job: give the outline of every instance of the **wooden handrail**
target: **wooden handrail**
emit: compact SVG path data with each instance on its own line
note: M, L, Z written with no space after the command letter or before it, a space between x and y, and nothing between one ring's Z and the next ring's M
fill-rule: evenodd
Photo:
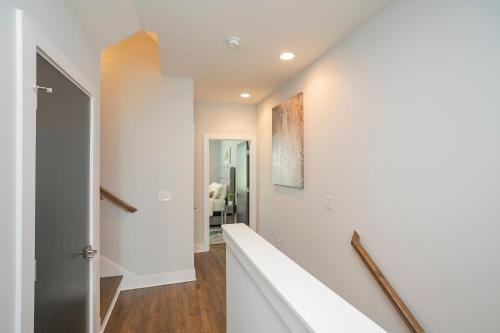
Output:
M106 198L108 199L117 205L121 207L129 212L134 213L138 210L137 209L121 199L102 187L100 187L100 189L101 199Z
M403 301L382 273L376 264L361 244L359 234L355 231L354 231L351 242L352 245L371 273L400 315L405 323L412 333L423 333L425 332Z

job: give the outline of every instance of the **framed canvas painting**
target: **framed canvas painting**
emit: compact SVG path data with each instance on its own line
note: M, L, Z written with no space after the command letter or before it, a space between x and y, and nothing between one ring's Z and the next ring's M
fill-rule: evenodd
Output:
M278 105L272 109L272 184L304 189L304 129L303 106L303 93L299 93Z

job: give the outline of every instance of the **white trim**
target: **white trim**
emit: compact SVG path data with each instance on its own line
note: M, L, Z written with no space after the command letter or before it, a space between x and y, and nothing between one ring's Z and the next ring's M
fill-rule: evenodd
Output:
M203 206L204 235L203 246L204 251L209 251L209 215L208 204L209 170L209 140L244 140L249 142L250 158L250 182L249 186L250 196L250 218L249 225L251 229L257 231L257 221L256 217L257 211L257 168L256 160L257 150L257 140L255 135L205 133L203 136L203 145L202 149L203 163L203 175L202 180L203 198L202 202Z
M129 290L164 285L187 282L196 281L195 269L191 269L154 274L142 275L138 275L128 270L109 259L101 255L101 260L103 276L114 276L119 275L124 276L121 285L121 290Z
M127 274L131 274L129 271L109 259L105 257L101 254L100 257L101 261L100 259L101 268L100 266L101 277L120 276L126 276Z
M14 329L16 333L21 333L22 329L22 285L22 259L23 255L22 240L22 226L23 194L22 187L23 173L19 167L23 165L22 152L20 148L23 144L22 135L23 121L22 112L24 104L22 90L23 64L22 60L23 46L23 42L26 38L22 20L22 12L16 10L16 170L16 224L15 231L16 237L15 241L16 247L16 256L15 261L16 270L15 274L16 278L15 291L15 325Z
M206 252L205 248L204 243L195 243L194 246L194 251L195 253Z
M98 140L99 118L97 101L98 91L87 78L33 22L20 10L16 10L17 95L16 122L17 126L16 159L18 173L16 177L16 278L16 282L15 329L16 333L33 332L34 328L34 287L35 273L34 269L35 251L35 183L36 161L36 94L32 88L36 81L36 54L42 55L58 68L62 73L81 88L90 98L91 107L89 177L90 196L89 207L89 241L94 248L98 248L100 227L99 220L99 144ZM89 332L100 332L100 323L93 318L99 318L99 256L92 261L90 268L89 291Z
M122 289L122 281L120 281L120 283L114 295L111 303L109 308L108 309L103 321L102 320L101 326L100 333L104 333L105 329L115 305L120 293ZM99 318L100 320L100 315Z

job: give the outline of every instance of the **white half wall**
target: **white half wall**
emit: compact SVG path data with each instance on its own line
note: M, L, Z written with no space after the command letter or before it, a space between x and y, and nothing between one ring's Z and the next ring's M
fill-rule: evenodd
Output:
M191 78L177 78L164 76L160 74L157 44L144 33L138 33L102 52L101 73L102 118L101 137L101 182L102 186L139 209L134 215L105 200L101 203L101 255L138 276L148 276L180 271L190 271L194 270L193 219L193 158L194 154L193 83ZM158 201L158 191L172 191L172 201Z
M222 227L226 243L227 307L227 332L250 333L256 332L333 333L386 333L371 320L331 290L252 230L243 224L227 224Z
M353 230L358 230L364 245L427 332L500 332L498 313L500 306L500 272L498 240L500 236L500 155L497 150L500 145L500 1L417 1L403 0L394 2L308 68L288 82L258 105L259 175L259 232L312 274L388 331L408 332L404 324L350 245ZM304 92L305 152L305 189L300 190L275 186L271 182L272 107L298 92ZM324 195L333 195L334 211L324 209Z
M195 143L194 192L195 214L194 219L195 223L194 238L198 248L201 248L204 241L203 214L203 154L202 150L203 142L203 135L208 133L213 134L243 136L247 135L256 136L256 105L248 105L227 103L204 101L196 101L194 106L195 114Z

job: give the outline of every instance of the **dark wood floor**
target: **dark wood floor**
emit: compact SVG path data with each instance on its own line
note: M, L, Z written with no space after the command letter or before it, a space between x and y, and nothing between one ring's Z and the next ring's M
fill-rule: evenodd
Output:
M225 245L212 245L209 252L195 254L195 264L197 281L121 292L106 328L106 333L125 332L134 333L187 332L226 332L225 262Z
M103 321L108 310L112 302L114 296L117 290L122 279L122 276L113 276L109 277L104 277L100 279L100 309L101 321Z

